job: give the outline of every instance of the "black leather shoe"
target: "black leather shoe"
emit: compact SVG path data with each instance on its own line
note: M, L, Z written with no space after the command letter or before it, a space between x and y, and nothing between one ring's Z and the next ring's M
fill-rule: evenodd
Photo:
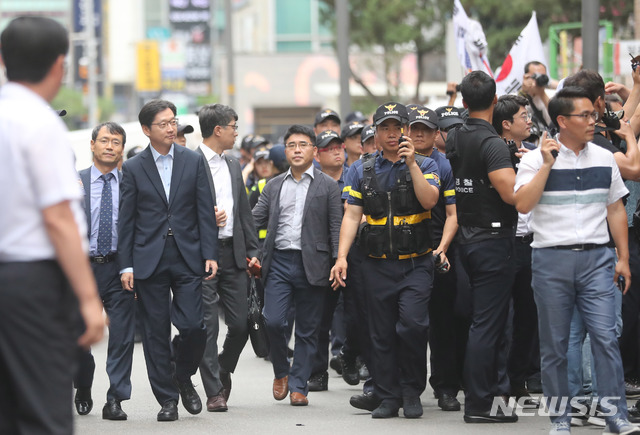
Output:
M174 421L178 420L178 416L177 401L173 400L169 400L169 401L165 403L160 411L157 416L157 421Z
M399 408L398 404L391 400L383 400L381 404L377 408L373 410L371 414L372 418L377 419L383 419L397 417Z
M86 415L90 413L92 409L93 405L93 401L91 395L91 388L77 388L75 396L74 401L77 413L80 415Z
M199 414L202 410L202 404L201 400L192 383L190 380L183 382L181 382L175 379L176 384L180 393L183 405L187 411L191 414Z
M114 421L123 420L127 420L127 414L121 409L120 401L113 399L108 399L104 406L102 410L102 418L106 420L116 420Z
M372 392L362 394L358 395L355 395L350 398L350 405L358 409L363 409L371 412L380 406L382 401Z
M640 395L640 385L637 380L633 379L625 379L624 386L625 384L625 393L627 398L630 399L637 399Z
M309 391L328 391L328 372L325 371L311 376L308 382Z
M342 359L341 355L334 355L330 360L330 368L334 369L340 376L342 373Z
M440 393L438 400L438 406L444 411L461 411L461 405L455 396L447 393Z
M490 411L469 414L465 413L464 418L465 423L514 423L518 421L518 416L514 413L509 414L505 415L502 410L503 409L498 408L495 415L491 415Z
M513 385L511 389L511 394L515 399L517 403L527 408L538 408L541 406L540 401L536 398L532 397L526 387L523 386L514 388Z
M629 408L628 409L628 419L630 423L634 423L635 424L640 423L640 411L637 407L637 405Z
M342 361L342 377L345 382L350 385L358 385L360 381L359 372L355 361L352 362L346 361L343 356Z
M232 387L232 383L230 374L231 373L220 370L219 376L223 387L221 393L225 400L225 402L229 400L230 392Z
M403 400L403 412L405 418L420 418L423 414L423 410L421 402L419 397L404 397Z

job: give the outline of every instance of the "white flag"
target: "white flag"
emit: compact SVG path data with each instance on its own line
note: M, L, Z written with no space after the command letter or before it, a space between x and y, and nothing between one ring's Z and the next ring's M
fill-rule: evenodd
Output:
M527 63L531 61L537 61L547 66L536 18L536 12L534 11L530 20L519 36L502 66L499 74L496 79L497 91L498 96L517 92L521 88L524 72L524 68Z
M459 59L466 75L473 70L481 70L493 77L493 73L491 69L487 55L487 51L488 45L481 24L475 20L469 19L459 0L454 0L453 19L457 50Z

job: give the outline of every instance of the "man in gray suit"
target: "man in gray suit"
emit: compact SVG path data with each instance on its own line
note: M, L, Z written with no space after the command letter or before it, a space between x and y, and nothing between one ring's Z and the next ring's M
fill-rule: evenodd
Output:
M226 411L231 387L231 377L248 337L247 320L247 257L251 266L258 264L258 242L257 233L250 210L239 162L224 152L233 147L237 134L237 114L231 107L220 104L204 106L199 112L199 121L203 139L197 151L202 154L209 170L207 174L215 207L216 221L218 227L219 267L216 277L210 281L203 281L204 318L207 329L207 343L199 369L207 396L207 410L213 412ZM224 310L224 318L228 329L222 352L218 355L217 341L219 329L218 312L220 304Z
M318 329L323 311L324 293L329 285L329 272L337 253L339 232L342 218L342 207L339 187L335 180L314 168L312 163L317 150L315 144L315 135L309 127L295 125L290 127L284 138L286 158L290 165L290 169L267 183L253 211L256 227L268 229L263 248L263 278L265 285L265 303L263 311L270 343L270 357L274 370L273 396L277 400L283 400L289 391L291 406L307 406L308 381L312 367L312 359L317 347ZM295 338L294 361L291 369L287 360L287 314L292 302L295 306Z

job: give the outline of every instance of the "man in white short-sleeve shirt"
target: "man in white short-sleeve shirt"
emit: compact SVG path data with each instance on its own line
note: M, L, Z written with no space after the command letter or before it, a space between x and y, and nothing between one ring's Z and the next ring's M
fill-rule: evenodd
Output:
M65 126L48 104L56 96L64 74L64 60L69 46L66 30L54 20L38 17L20 17L12 21L1 35L2 56L9 82L0 89L0 196L4 205L0 217L0 404L0 433L72 433L72 381L76 345L88 346L102 338L104 326L102 307L87 257L86 224L80 202L82 195ZM76 344L78 304L87 329Z
M622 365L615 330L616 313L614 299L617 289L615 283L619 276L627 280L623 292L628 289L630 278L626 212L621 199L627 192L612 154L592 142L597 113L583 88L567 87L557 93L549 104L549 111L560 132L553 140L543 133L540 148L525 154L521 161L515 184L516 207L521 214L531 212L532 246L532 285L538 310L543 393L549 407L552 425L550 434L569 433L571 408L566 403L571 399L567 371L567 352L571 318L576 307L590 335L598 383L598 394L603 399L599 405L606 411L607 433L640 433L640 429L631 425L628 421ZM607 229L607 222L617 250L617 263L614 250L607 246L610 238ZM635 141L629 134L630 128L626 123L618 133Z

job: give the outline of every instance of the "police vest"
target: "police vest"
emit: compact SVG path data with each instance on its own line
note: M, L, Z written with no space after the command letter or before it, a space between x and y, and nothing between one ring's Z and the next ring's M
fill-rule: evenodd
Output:
M380 188L375 171L375 155L363 157L363 171L362 188L363 210L367 220L361 230L359 242L364 253L374 258L405 259L424 255L432 250L432 240L430 232L430 225L431 213L423 208L417 198L414 191L410 173L407 169L399 170L394 184L389 192ZM425 157L416 156L416 162L420 165Z
M454 173L457 214L459 225L492 229L511 229L517 220L517 212L514 207L504 202L497 191L493 187L483 166L478 163L482 161L481 149L486 141L498 137L487 128L479 128L471 130L464 126L449 132L448 140L447 155ZM461 145L462 139L465 135L469 136Z
M259 180L257 184L255 184L251 187L251 191L253 192L258 191L260 195L261 194L268 180L263 178ZM265 228L260 228L262 229L258 229L258 235L260 240L264 240L266 237L267 233L267 229Z

